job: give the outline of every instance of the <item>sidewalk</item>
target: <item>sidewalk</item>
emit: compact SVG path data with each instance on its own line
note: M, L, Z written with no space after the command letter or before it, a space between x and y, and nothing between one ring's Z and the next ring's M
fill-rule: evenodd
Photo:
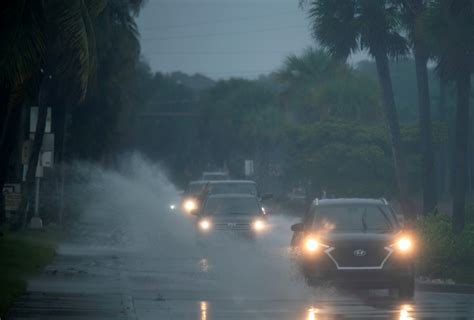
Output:
M112 244L116 242L114 231L109 234L99 233L99 239L97 236L91 237L84 233L93 234L94 226L89 230L73 231L72 241L63 243L58 249L57 255L41 276L30 281L26 293L18 299L10 311L8 319L105 319L133 319L130 313L131 307L131 300L126 294L121 270L120 251L119 246Z

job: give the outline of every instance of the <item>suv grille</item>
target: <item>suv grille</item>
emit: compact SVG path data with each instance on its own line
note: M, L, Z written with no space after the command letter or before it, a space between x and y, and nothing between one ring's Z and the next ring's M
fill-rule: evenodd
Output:
M328 251L327 253L334 261L337 265L338 268L360 268L367 267L371 268L382 267L382 264L387 257L392 253L381 244L375 245L360 245L352 244L354 245L341 246Z

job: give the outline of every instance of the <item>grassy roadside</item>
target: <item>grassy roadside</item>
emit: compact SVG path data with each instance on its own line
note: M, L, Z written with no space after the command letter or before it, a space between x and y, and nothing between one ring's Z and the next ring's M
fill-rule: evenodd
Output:
M417 223L417 232L421 241L419 250L418 269L419 275L425 277L433 279L451 279L458 283L470 284L474 284L474 224L469 218L462 233L454 235L451 230L451 217L442 214L423 216ZM467 217L472 218L471 214Z
M47 264L51 261L55 254L56 245L60 237L60 232L52 229L47 229L40 231L27 230L17 233L7 233L2 237L0 237L0 317L4 317L7 310L14 300L25 291L26 287L27 279L32 276L39 274Z

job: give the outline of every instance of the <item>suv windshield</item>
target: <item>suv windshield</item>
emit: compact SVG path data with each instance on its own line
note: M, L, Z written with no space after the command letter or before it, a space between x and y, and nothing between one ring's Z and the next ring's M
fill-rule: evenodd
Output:
M210 193L213 194L230 194L228 193L244 194L257 195L257 191L256 186L254 183L244 183L240 182L238 183L234 182L231 182L227 183L215 183L210 185Z
M252 197L235 197L231 198L209 198L206 202L204 209L204 215L229 214L243 214L254 215L260 213L260 208L257 199Z
M395 226L393 218L389 212L381 207L374 205L336 205L334 206L320 206L315 209L314 216L313 226L318 229L335 232L390 232Z

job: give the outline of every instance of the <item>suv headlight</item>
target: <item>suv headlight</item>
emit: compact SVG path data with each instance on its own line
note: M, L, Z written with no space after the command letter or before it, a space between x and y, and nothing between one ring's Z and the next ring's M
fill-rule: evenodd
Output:
M390 246L396 253L405 254L411 254L414 250L414 242L412 238L412 237L406 235L402 235L395 239L397 240Z
M317 252L323 248L328 248L330 247L326 245L322 243L321 243L319 239L315 237L311 236L308 236L304 241L304 248L306 252L312 254Z
M413 250L413 244L411 239L405 236L400 238L399 238L395 244L396 247L399 251L404 252L409 252Z

